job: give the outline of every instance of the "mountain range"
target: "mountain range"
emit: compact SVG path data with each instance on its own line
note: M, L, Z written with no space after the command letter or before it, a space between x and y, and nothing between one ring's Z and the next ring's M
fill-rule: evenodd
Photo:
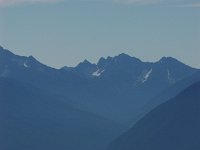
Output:
M112 141L124 132L130 129L130 134L132 137L132 127L140 122L139 120L143 119L154 109L176 96L186 88L199 81L200 81L200 73L199 69L193 68L172 57L164 57L156 62L144 62L139 59L123 53L114 57L100 58L97 64L85 60L74 67L65 66L59 69L53 68L43 64L31 55L30 57L16 55L10 51L0 47L0 102L2 107L1 112L3 114L0 119L1 123L2 133L0 137L0 148L8 150L12 150L16 147L22 150L33 148L30 150L41 149L63 149L78 150L82 149L93 150L102 150ZM123 149L123 140L116 140L122 144L118 147ZM124 137L127 137L125 133Z
M150 100L156 98L161 92L174 85L178 82L194 74L199 69L192 68L173 58L169 57L162 57L159 61L154 63L150 62L144 62L134 57L129 56L125 54L121 54L115 57L101 58L97 64L92 64L86 60L82 62L75 67L64 67L60 69L51 68L39 62L32 56L27 57L15 55L9 51L4 49L1 46L0 51L0 77L8 77L28 83L40 88L48 92L54 93L58 97L62 97L62 99L67 99L66 103L79 109L89 111L109 119L111 119L119 123L126 123L126 125L129 121L131 126L133 120L138 117L139 113L144 106L148 104Z

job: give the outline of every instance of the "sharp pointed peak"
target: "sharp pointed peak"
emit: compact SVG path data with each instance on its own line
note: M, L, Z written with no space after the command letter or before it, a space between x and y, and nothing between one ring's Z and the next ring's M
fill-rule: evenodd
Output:
M98 60L101 61L105 61L107 59L103 57L102 57Z
M82 65L80 66L85 65L93 65L91 62L86 59L85 60L81 62L76 66L79 66Z
M38 60L31 55L27 58L32 61L36 61Z
M96 65L94 64L93 64L89 61L86 59L85 60L78 64L75 68L78 67L87 66Z
M31 59L36 59L31 55L29 56L27 57Z
M86 59L81 63L89 64L93 64L91 62Z

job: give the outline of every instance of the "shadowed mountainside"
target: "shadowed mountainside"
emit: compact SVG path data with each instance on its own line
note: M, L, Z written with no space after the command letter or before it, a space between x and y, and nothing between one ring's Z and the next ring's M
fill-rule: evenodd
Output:
M108 150L150 150L148 149L157 150L199 150L200 148L200 88L200 82L194 84L179 94L179 95L165 103L160 105L149 113L142 119L131 129L124 134L115 141L113 143Z
M7 78L0 78L0 149L5 150L12 150L16 149L25 150L45 150L43 149L53 150L57 149L62 150L70 149L71 150L77 150L84 149L91 150L95 149L100 150L112 140L119 133L120 129L118 125L113 122L93 114L69 107L63 100L58 99L52 95L32 86L32 85L15 80Z

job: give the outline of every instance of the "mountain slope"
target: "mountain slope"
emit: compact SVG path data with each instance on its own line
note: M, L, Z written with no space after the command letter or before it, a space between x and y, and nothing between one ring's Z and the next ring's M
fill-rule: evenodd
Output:
M157 150L196 150L200 149L200 89L200 81L199 83L194 84L182 92L177 96L169 101L159 106L148 114L142 119L131 129L126 133L116 140L110 148L110 150L150 150L148 149Z
M200 71L197 71L197 72L188 77L185 78L179 81L174 84L173 84L167 88L150 100L149 101L148 103L141 108L141 111L138 111L137 114L138 114L137 116L132 123L133 124L142 118L146 114L152 110L152 109L165 102L176 96L176 95L182 91L186 88L199 81L200 81Z
M71 150L78 150L85 149L89 150L98 149L102 149L119 131L118 125L113 122L90 113L74 109L66 105L63 101L52 95L32 86L32 85L15 80L7 78L0 78L0 145L0 149L5 150L12 150L16 149L25 150L45 150L43 149L53 150L57 149L62 150L70 149Z

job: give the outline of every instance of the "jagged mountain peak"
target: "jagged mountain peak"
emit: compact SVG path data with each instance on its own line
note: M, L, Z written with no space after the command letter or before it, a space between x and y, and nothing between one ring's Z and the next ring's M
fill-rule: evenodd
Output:
M31 55L28 57L27 57L25 62L28 62L32 64L41 64L38 60Z
M172 57L165 57L167 56L163 57L157 62L160 63L167 63L172 62L170 63L177 62L182 63L180 61Z
M122 53L118 55L113 57L108 56L107 58L101 57L98 62L97 64L98 68L102 69L106 69L108 67L116 66L120 67L124 67L124 65L129 64L129 65L132 64L136 63L137 64L141 62L141 60L135 57L131 57L130 55L123 53Z
M109 56L107 58L101 57L98 62L97 64L98 68L102 68L101 69L106 67L111 61L113 58Z
M28 58L31 60L36 60L31 54Z
M106 63L110 62L112 62L115 61L113 62L120 61L120 62L127 61L136 61L134 60L139 61L141 60L135 57L133 57L125 53L122 53L118 55L113 57L109 56L107 58L101 57L98 62L97 64L98 66L103 64L102 63L108 62Z
M90 64L92 63L90 62L86 59L81 63Z
M71 69L71 71L72 71L79 75L84 75L82 76L89 77L93 75L91 74L97 70L97 65L95 64L93 64L86 59L84 61L78 64L75 68Z
M99 66L103 65L106 61L107 60L103 57L101 57L98 62L97 65Z
M93 64L89 61L86 59L82 62L80 63L75 67L85 67L93 65L95 64Z
M89 70L96 70L93 68L97 68L97 65L95 64L93 64L86 59L85 60L77 65L74 69L75 70L76 70L80 73L81 72L85 72L86 71L87 72Z

